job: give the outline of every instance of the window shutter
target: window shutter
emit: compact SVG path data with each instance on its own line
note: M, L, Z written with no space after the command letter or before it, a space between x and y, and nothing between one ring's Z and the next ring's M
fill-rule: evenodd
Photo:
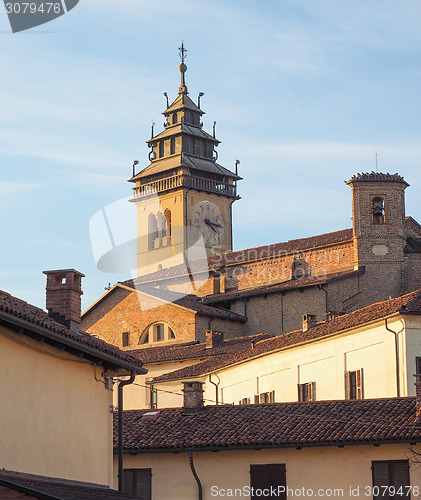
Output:
M348 370L345 375L345 395L346 399L350 399L350 393L351 395L350 386L350 373Z
M304 393L303 395L304 389L304 385L302 384L298 384L298 401L304 401Z
M250 465L250 483L255 492L257 490L261 490L273 488L275 495L265 496L265 498L276 498L284 500L286 499L286 493L281 493L280 495L276 495L278 486L282 486L286 487L286 471L285 464L262 464L254 465ZM250 500L261 500L261 496L252 495Z
M399 498L410 498L407 486L410 486L409 469L409 460L398 460L394 461L372 461L372 470L373 486L378 486L380 489L379 495L372 498L379 499L390 498L382 496L381 486L394 486L396 490L402 487L402 495L399 495Z
M311 382L310 387L310 394L309 401L316 401L316 382Z
M143 469L127 469L123 470L123 492L127 494L135 495L144 500L151 500L151 478L152 474L150 468L145 468Z
M362 368L356 372L356 376L357 382L356 381L357 388L356 393L357 399L363 399L363 370Z
M275 392L274 390L270 392L269 395L269 401L270 403L274 403L275 401Z
M254 395L254 404L258 404L259 402L259 395Z

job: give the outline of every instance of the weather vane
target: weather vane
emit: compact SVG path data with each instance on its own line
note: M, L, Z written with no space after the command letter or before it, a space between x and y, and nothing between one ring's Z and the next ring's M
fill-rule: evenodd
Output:
M183 64L186 57L187 49L184 48L184 43L182 40L182 44L180 48L179 46L179 55L181 59L182 64Z

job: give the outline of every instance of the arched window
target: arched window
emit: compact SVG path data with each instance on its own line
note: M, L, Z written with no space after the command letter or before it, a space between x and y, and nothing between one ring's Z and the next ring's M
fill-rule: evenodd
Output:
M165 237L167 233L166 226L166 221L162 213L163 212L158 212L156 219L157 219L157 227L158 237L160 238Z
M174 113L172 116L172 123L175 124L178 122L178 118L177 113Z
M164 213L165 220L166 222L167 236L171 236L171 212L168 208Z
M383 199L379 197L377 197L372 200L372 220L374 224L384 224L385 222L385 203Z
M142 334L139 339L139 345L158 343L177 340L172 328L167 324L163 322L159 322L150 325L146 328Z
M156 239L158 236L157 221L155 215L151 213L148 217L148 246L149 250L154 249L154 243Z
M164 141L160 141L159 144L159 156L160 158L164 156Z
M170 154L175 154L175 137L171 137L170 142Z
M190 123L194 125L195 123L195 117L193 113L190 113L189 119L190 117Z

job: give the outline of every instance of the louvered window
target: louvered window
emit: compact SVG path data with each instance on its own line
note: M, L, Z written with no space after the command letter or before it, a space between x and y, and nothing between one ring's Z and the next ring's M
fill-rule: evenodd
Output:
M363 399L364 395L363 394L363 368L353 371L348 371L346 374L346 399Z
M373 499L391 500L407 498L410 498L409 460L392 460L390 461L372 461L372 468L373 494Z
M285 464L262 464L254 465L250 465L250 483L252 490L251 500L264 498L277 499L286 499L286 471ZM270 495L265 494L270 492Z
M123 493L134 495L138 497L143 500L151 500L151 478L152 474L150 468L144 468L140 469L123 469Z
M298 400L301 401L315 401L316 399L316 383L314 382L307 382L309 383L298 384Z

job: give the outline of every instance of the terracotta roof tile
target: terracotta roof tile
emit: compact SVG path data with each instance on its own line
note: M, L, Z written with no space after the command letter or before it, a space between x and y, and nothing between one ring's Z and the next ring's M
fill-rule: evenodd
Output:
M220 254L204 259L189 263L193 274L207 272L211 269L215 270L221 267L235 265L278 257L287 254L291 254L315 248L352 242L353 238L353 232L351 228L320 235L252 248ZM156 281L185 274L185 265L179 265L140 277L135 279L135 283L144 283Z
M177 361L193 359L200 359L213 358L221 356L225 356L237 353L249 347L253 341L257 342L261 340L273 337L273 334L267 333L261 333L261 334L224 340L222 343L210 348L206 348L206 343L192 342L184 344L171 345L143 348L128 351L132 356L137 358L145 364L158 363L169 361Z
M39 498L63 500L131 500L138 497L116 491L111 489L107 486L42 476L9 471L2 469L0 472L0 499L21 499ZM20 490L19 496L13 496L13 492L17 493ZM7 493L2 490L2 487L6 489ZM33 496L30 496L32 492Z
M106 356L111 357L117 366L121 366L124 361L123 367L128 367L124 365L131 365L132 369L143 371L141 362L118 348L84 332L77 333L67 328L49 317L47 312L11 295L6 292L0 290L0 321L13 323L17 320L23 322L28 330L35 328L40 328L47 338L51 332L55 334L55 339L61 340L65 345L67 340L76 343L82 352L87 348L94 351L99 358Z
M385 317L397 312L404 314L421 314L421 289L405 295L370 305L364 308L336 318L330 321L324 321L306 331L298 330L258 341L253 345L249 344L242 350L217 358L211 358L194 365L161 375L155 378L153 382L197 377L228 366L243 361L284 348L290 347L321 338Z
M164 409L149 417L142 417L146 410L130 410L124 412L124 429L123 446L126 453L161 451L272 447L285 447L405 442L421 440L421 427L415 427L416 410L415 397L365 400L350 400L268 404L207 406L201 411L192 415L185 415L182 408ZM116 425L114 438L116 446Z
M141 284L135 284L136 280L129 280L122 283L122 284L140 292L153 296L165 302L170 303L184 307L196 312L200 315L208 317L216 317L234 321L245 322L248 320L243 316L225 309L214 307L204 304L198 296L189 294L185 294L146 286Z
M406 186L410 185L405 181L403 177L396 173L395 174L372 172L370 173L358 173L351 178L347 183L348 184L355 182L397 182L405 184Z
M334 273L320 277L307 277L293 280L289 280L284 282L242 290L235 290L217 294L210 295L202 298L202 302L205 304L219 303L244 297L257 296L265 294L277 293L283 291L312 286L323 284L350 278L363 274L365 273L365 268L363 267L356 271L346 271Z

